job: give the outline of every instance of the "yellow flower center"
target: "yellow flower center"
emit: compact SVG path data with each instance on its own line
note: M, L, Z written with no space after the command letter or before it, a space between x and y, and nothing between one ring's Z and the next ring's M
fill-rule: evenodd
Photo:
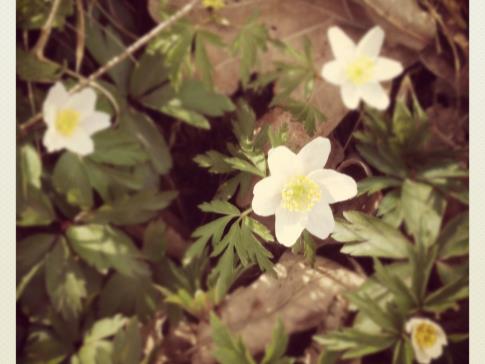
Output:
M80 113L73 109L63 109L58 112L56 117L55 126L58 132L62 135L66 137L71 136L77 127L79 123L80 117Z
M209 8L215 9L215 10L223 8L225 5L224 0L202 0L203 4L204 7Z
M374 72L375 62L374 60L367 56L361 56L356 59L347 66L346 71L346 75L348 79L352 81L356 85L361 85L369 81L372 77Z
M422 349L426 349L434 346L437 340L437 332L435 328L431 325L427 323L420 323L415 330L415 337L418 344Z
M295 176L290 179L283 188L282 193L282 203L283 207L292 212L305 212L310 210L321 198L321 192L317 183L305 176Z

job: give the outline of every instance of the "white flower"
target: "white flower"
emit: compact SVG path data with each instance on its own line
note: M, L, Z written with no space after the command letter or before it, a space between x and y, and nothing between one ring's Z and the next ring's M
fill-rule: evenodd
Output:
M388 58L378 56L384 40L384 31L377 26L367 32L357 45L338 27L331 27L328 31L328 37L335 60L326 63L322 69L322 77L332 84L339 85L343 102L348 109L356 109L361 98L369 105L381 110L386 109L389 104L389 97L379 82L389 80L400 74L404 67L398 62Z
M268 161L270 176L263 179L254 186L252 205L253 211L259 216L269 216L275 214L275 231L278 242L288 247L294 245L305 228L318 238L325 239L334 229L335 223L329 204L349 199L355 196L357 192L356 182L350 177L333 170L323 169L330 152L330 141L326 138L318 137L303 147L297 155L284 146L280 146L269 150L268 155Z
M442 355L444 345L447 345L447 340L446 335L441 327L429 319L419 318L413 318L408 320L405 327L407 333L411 334L411 340L416 360L421 364L426 364L430 363L432 359L436 359Z
M69 94L62 83L58 82L49 90L43 105L43 119L47 125L47 129L42 142L50 153L64 148L83 156L94 152L94 144L91 138L91 135L110 126L110 115L106 113L95 110L96 94L94 90L90 88L86 88L79 92L74 94Z

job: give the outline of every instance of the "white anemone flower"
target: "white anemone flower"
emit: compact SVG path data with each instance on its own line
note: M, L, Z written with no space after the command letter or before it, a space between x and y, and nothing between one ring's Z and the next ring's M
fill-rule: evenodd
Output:
M416 360L421 364L427 364L431 362L431 360L438 358L442 355L444 345L447 345L447 341L446 334L440 326L431 320L423 318L413 318L408 320L405 326L406 332L411 335L411 341Z
M379 82L389 80L400 74L403 70L401 63L385 57L379 57L384 38L384 32L381 27L375 26L366 33L357 45L338 27L332 27L328 29L328 37L335 60L328 62L323 66L321 74L324 79L333 84L340 86L341 97L345 106L350 109L356 109L361 99L371 106L383 111L389 104L389 97Z
M357 193L357 184L351 177L330 169L323 169L330 153L330 141L326 138L318 137L305 145L297 155L285 146L279 146L268 151L268 163L270 175L256 183L253 192L252 209L257 215L264 216L275 215L275 231L278 242L288 247L295 244L304 229L319 238L324 239L334 230L335 224L330 204L353 198Z
M94 90L90 88L86 88L77 93L71 94L67 91L60 81L51 87L43 104L43 118L48 127L43 139L43 143L49 152L59 151L64 148L82 156L88 155L94 151L94 144L91 136L95 133L110 126L110 115L106 113L95 110L96 98L96 94Z

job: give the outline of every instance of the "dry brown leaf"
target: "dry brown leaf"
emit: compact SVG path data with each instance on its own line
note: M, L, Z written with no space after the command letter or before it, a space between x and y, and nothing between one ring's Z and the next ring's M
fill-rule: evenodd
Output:
M286 252L275 266L277 278L265 273L249 286L240 288L228 295L218 311L223 322L235 335L240 336L251 353L255 354L261 352L270 341L272 333L278 319L281 319L288 335L318 327L322 332L339 328L342 324L347 314L347 302L342 298L342 293L352 291L363 283L363 278L355 273L346 269L334 262L317 256L314 269L307 265L303 257ZM192 359L192 363L205 364L214 363L211 353L212 348L211 329L208 323L201 322L199 326L196 351Z

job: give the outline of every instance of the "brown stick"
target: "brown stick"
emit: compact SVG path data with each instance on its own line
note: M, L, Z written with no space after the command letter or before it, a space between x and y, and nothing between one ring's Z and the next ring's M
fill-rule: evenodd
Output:
M44 49L49 39L53 23L58 10L62 0L54 0L52 5L51 10L45 23L42 28L40 35L35 45L32 50L33 53L37 58L42 59L44 58Z
M114 57L87 78L83 79L68 92L75 93L101 76L125 59L145 45L158 34L191 11L200 0L193 0L184 6L168 19L162 22L132 44L122 53ZM28 129L34 125L42 119L42 114L38 113L19 126L22 133L26 133Z

